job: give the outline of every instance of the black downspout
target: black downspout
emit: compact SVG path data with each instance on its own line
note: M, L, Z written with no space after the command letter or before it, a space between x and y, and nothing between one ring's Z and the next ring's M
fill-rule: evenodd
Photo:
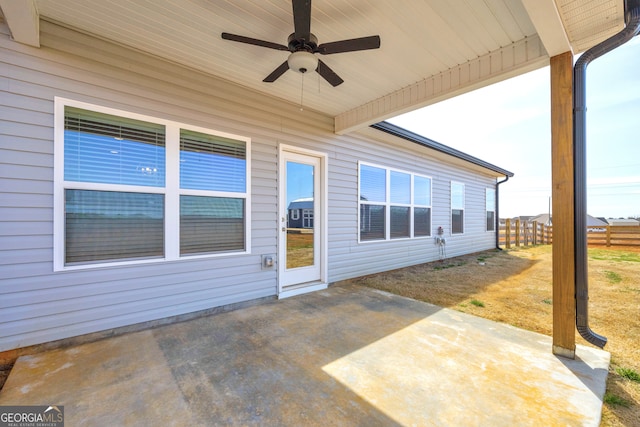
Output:
M496 204L495 209L496 215L495 222L496 238L495 236L496 244L496 249L502 250L499 243L500 224L499 207L499 185L504 183L509 180L509 176L505 174L505 179L496 183L496 198L495 202Z
M586 51L577 61L574 67L574 173L575 191L574 210L575 256L576 320L576 326L581 336L589 342L601 348L605 346L608 339L595 333L589 328L588 319L588 277L587 252L586 165L586 68L590 62L629 41L640 31L640 0L625 0L625 17L626 27L620 32Z

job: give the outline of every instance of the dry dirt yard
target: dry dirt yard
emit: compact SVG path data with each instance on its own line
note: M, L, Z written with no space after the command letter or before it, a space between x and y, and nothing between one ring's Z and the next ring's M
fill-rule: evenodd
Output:
M552 335L552 298L551 245L546 245L502 251L493 250L444 260L354 279L347 282L360 284L475 315L548 335ZM614 248L589 248L589 266L590 326L593 331L608 338L606 349L612 356L601 426L640 426L640 247ZM577 343L591 346L577 334Z

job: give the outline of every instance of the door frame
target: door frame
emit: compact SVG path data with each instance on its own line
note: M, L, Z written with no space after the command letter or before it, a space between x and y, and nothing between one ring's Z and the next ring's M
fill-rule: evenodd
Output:
M278 279L277 291L279 299L327 288L328 268L328 211L327 207L328 195L328 157L326 153L284 144L279 144L278 151L278 214L277 218L278 252L277 273ZM285 157L286 153L308 156L319 160L318 183L320 188L317 197L314 193L314 198L318 198L319 212L314 212L314 225L319 226L318 242L320 246L319 252L320 274L319 280L307 283L301 283L297 285L289 285L284 287L280 279L286 268L286 240L282 231L282 226L286 227L287 212L286 189L286 164Z

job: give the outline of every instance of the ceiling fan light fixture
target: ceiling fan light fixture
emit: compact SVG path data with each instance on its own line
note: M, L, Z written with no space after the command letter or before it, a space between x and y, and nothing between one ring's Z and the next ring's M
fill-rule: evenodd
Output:
M289 55L287 62L290 69L297 72L301 73L305 73L309 71L315 71L318 66L318 58L312 53L305 51L297 51Z

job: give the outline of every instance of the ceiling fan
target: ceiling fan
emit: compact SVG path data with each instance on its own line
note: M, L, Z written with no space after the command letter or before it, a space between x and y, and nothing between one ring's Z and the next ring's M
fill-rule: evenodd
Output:
M344 82L337 74L314 54L318 53L324 55L380 48L380 39L378 35L319 44L315 35L310 32L311 14L311 0L292 0L294 27L294 32L288 38L288 45L284 45L243 36L223 32L221 36L224 39L268 48L283 51L291 52L287 60L278 67L262 81L267 82L274 82L289 69L302 73L314 70L334 87Z

